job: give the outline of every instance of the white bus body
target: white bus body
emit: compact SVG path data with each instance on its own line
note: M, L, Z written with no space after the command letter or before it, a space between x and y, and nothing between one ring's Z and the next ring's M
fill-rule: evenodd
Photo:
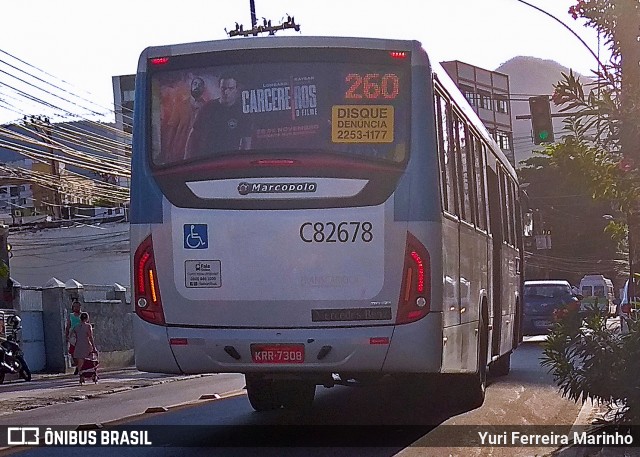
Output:
M511 352L520 341L522 275L521 220L515 172L457 88L416 42L352 38L308 37L268 37L147 48L140 57L136 82L131 210L132 271L136 305L135 354L139 370L169 373L245 373L250 402L258 410L310 404L316 385L369 379L385 375L454 375L465 383L463 391L475 404L483 401L487 368L506 375ZM223 104L222 91L237 90L242 109L215 128L213 103ZM227 142L206 136L215 129L244 130L242 139ZM209 90L207 105L199 105L188 94L201 81ZM182 134L174 115L191 107L198 110Z

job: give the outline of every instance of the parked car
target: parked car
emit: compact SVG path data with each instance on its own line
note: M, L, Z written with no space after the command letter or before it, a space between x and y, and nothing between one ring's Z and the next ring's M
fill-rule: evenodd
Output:
M569 304L574 303L579 307L579 299L572 291L570 283L564 280L533 280L524 282L524 292L523 335L546 335L553 324L554 320L553 314L555 310Z

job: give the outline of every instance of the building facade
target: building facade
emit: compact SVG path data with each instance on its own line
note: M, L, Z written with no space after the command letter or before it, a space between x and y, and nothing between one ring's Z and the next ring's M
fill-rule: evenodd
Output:
M458 61L448 61L440 63L453 81L454 81L505 154L511 164L515 167L515 162L509 84L509 77L505 74L488 70Z

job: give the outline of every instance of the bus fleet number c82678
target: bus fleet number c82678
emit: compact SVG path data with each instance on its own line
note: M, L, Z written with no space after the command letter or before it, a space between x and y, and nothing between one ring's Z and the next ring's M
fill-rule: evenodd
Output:
M348 222L306 222L301 225L299 231L301 240L307 243L320 242L334 243L337 242L343 243L352 242L350 243L361 242L370 243L373 239L373 227L372 223L367 221L361 222Z

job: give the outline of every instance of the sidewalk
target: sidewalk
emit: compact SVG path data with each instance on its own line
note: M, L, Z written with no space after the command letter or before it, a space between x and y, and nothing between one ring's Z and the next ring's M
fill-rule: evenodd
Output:
M169 375L157 373L151 373L138 371L133 365L129 367L109 368L100 368L98 369L101 379L116 377L121 377L125 375L129 376L132 374L139 374L146 377L155 377L159 378L176 377L180 377L185 375ZM77 381L78 375L74 373L74 368L67 368L66 373L33 373L32 377L32 381L39 381L57 379L75 378ZM8 375L6 379L10 379ZM15 379L18 380L17 376Z
M141 372L132 367L127 368L99 370L99 381L95 384L91 381L80 386L78 376L71 373L48 374L44 373L34 373L31 382L26 382L15 376L7 376L4 384L0 385L0 416L56 404L67 403L154 385L202 377L207 375L171 375Z
M640 444L634 443L634 447L612 447L604 445L599 447L589 447L573 444L559 448L550 454L550 457L617 457L621 456L628 457L640 457ZM595 404L588 400L584 405L574 424L577 427L585 427L589 430L591 434L597 434L606 425L611 425L611 413L605 405L601 405Z

